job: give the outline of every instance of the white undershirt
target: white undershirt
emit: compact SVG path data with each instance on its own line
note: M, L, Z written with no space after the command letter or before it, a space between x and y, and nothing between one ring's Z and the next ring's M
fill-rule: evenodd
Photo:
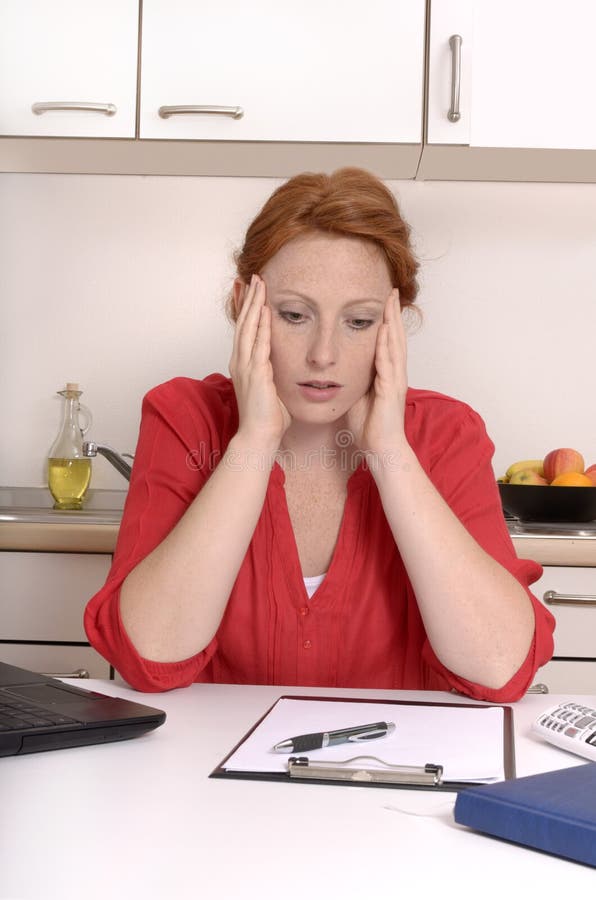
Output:
M304 577L304 582L305 586L309 599L311 598L323 581L327 573L323 573L322 575L308 577Z

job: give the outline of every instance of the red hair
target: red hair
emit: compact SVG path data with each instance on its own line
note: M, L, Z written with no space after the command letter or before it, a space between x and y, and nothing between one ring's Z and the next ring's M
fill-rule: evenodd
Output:
M392 284L399 289L401 309L414 305L418 288L416 277L418 266L410 245L410 228L402 218L395 198L381 180L365 170L351 167L339 169L330 175L319 173L303 173L293 177L273 192L247 230L243 247L235 255L238 276L246 285L286 243L307 233L320 232L370 241L379 248L387 264ZM226 305L231 320L237 318L231 296Z

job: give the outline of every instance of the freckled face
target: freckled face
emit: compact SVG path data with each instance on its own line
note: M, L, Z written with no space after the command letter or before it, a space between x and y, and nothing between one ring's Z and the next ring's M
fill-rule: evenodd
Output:
M379 249L373 244L364 240L315 233L288 242L266 265L260 273L266 285L267 302L272 311L271 359L275 384L281 400L295 420L319 424L333 422L345 414L369 389L375 374L374 360L377 332L382 321L384 305L392 289L388 267Z

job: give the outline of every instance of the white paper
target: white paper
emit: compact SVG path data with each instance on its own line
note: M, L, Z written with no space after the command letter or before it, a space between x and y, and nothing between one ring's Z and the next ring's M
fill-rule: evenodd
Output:
M505 779L503 745L504 711L501 707L427 706L282 698L222 767L230 771L286 773L289 755L272 751L275 743L303 734L328 731L383 721L394 722L396 727L392 734L360 744L347 743L308 752L308 758L313 762L320 760L343 762L354 756L374 756L391 765L420 767L429 763L443 766L443 780L448 781L492 781ZM349 765L380 769L385 767L371 759Z

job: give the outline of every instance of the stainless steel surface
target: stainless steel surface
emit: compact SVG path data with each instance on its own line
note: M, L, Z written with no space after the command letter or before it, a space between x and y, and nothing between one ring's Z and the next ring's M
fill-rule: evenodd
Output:
M228 116L237 119L242 118L244 111L242 107L236 106L231 107L227 106L205 105L176 105L174 106L161 106L158 110L158 115L162 118L168 118L174 115L219 115Z
M131 465L127 463L123 457L135 458L129 453L121 454L113 448L107 445L103 445L91 441L82 443L83 454L87 457L95 457L98 453L108 460L121 475L129 481L132 469Z
M456 124L461 118L459 107L460 103L461 71L461 55L462 37L459 35L452 35L449 40L449 45L451 50L452 58L451 89L451 102L450 109L447 116L449 121Z
M49 111L83 111L98 112L111 117L117 113L117 108L114 104L108 103L95 103L75 102L59 101L57 102L37 102L33 104L31 108L34 114L39 115Z
M127 491L89 489L82 510L53 510L53 497L46 487L16 487L6 486L0 488L0 522L49 524L54 523L116 525L120 523Z
M580 594L562 594L553 590L549 590L544 593L543 598L544 602L548 605L573 606L596 606L596 595Z
M511 518L506 518L508 528L511 536L528 537L541 537L591 539L596 538L596 522L524 522Z
M549 689L547 685L543 683L536 683L529 688L526 693L531 694L549 694Z

